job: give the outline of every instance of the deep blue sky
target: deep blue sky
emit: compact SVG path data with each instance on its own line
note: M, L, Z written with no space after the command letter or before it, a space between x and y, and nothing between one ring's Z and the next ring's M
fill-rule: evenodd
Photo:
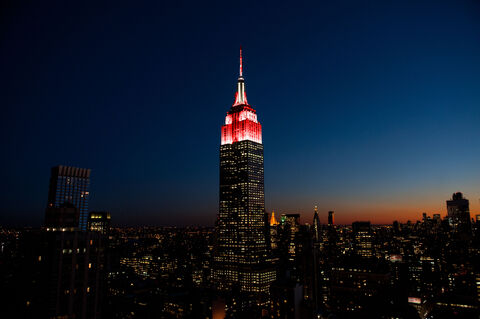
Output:
M238 47L243 46L248 100L257 111L264 129L266 206L269 211L311 213L313 205L319 205L323 223L328 210L335 210L339 223L366 218L378 223L417 217L422 211L445 213L445 200L455 191L462 190L471 201L471 213L480 213L480 3L476 1L351 1L316 1L308 4L256 1L252 2L154 1L148 4L137 1L118 1L103 5L43 2L4 1L0 18L0 86L2 162L0 224L41 224L46 203L50 167L60 164L92 168L91 209L111 210L115 224L213 224L217 212L220 127L233 100L238 69Z

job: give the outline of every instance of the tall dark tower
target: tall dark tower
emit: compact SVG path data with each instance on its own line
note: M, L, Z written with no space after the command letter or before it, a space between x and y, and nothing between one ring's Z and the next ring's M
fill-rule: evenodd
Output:
M318 209L316 205L314 210L313 227L313 233L314 231L313 237L315 241L315 242L319 242L320 236L320 222L319 220Z
M329 211L328 214L328 226L333 226L334 224L334 211Z
M224 125L221 130L220 163L220 179L219 212L216 223L216 240L212 273L213 280L217 289L221 291L237 291L241 293L261 295L267 295L271 282L275 280L275 274L270 261L270 243L267 242L268 222L265 218L264 187L264 168L261 126L257 119L256 111L248 104L246 96L242 65L242 52L240 48L240 73L237 84L237 90L234 103L227 113Z

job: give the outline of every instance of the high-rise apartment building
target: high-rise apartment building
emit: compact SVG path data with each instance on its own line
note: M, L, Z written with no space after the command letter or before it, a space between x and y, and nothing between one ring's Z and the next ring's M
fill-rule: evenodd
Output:
M270 261L270 244L267 240L269 231L268 218L265 218L264 189L264 169L261 125L258 121L256 111L248 104L245 89L245 83L243 75L241 49L240 51L240 73L237 84L237 90L235 100L231 108L227 113L224 124L221 129L219 214L216 223L216 240L212 276L217 289L225 291L237 290L243 293L254 294L268 294L271 282L275 280L275 272Z
M75 207L78 211L79 216L78 227L82 230L86 230L87 226L89 190L91 169L78 168L60 165L52 168L51 173L47 209L47 215L50 209L50 215L55 214L55 210L51 208Z

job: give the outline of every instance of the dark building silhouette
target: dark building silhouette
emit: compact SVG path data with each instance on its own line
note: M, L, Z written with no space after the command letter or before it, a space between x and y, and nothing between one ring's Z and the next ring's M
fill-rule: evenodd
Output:
M461 192L457 192L452 195L452 199L447 201L447 216L449 223L452 228L452 232L456 235L462 237L468 237L471 229L471 224L469 206L469 201L465 198Z
M25 234L21 241L21 250L24 256L21 266L24 279L22 293L19 299L24 301L22 310L18 309L20 313L24 313L26 317L30 316L38 318L99 318L101 312L102 292L103 288L101 278L103 274L104 256L104 238L100 233L77 231L32 231Z
M71 205L78 209L79 217L78 227L82 230L86 230L87 226L88 206L90 179L91 170L89 169L65 166L60 165L52 168L51 171L50 184L49 188L47 209L65 207ZM52 211L46 213L51 217Z
M334 211L329 211L328 214L328 224L329 226L333 226L334 224Z
M320 238L320 223L317 206L316 205L314 210L313 225L313 237L315 242L319 242Z
M247 102L242 66L242 57L240 52L240 75L238 79L235 101L228 113L221 131L220 162L220 179L219 212L216 224L216 242L214 250L212 277L217 289L221 291L233 291L254 296L251 300L264 295L268 295L271 282L275 280L275 272L270 261L270 242L266 242L269 231L268 218L264 213L265 209L264 196L264 173L261 125L258 121L256 112ZM242 301L236 300L235 304L245 305Z
M72 204L67 202L63 204L59 207L47 207L45 214L45 225L47 228L60 229L64 228L73 229L71 228L78 229L79 225L80 214L79 209Z
M362 262L354 259L355 260L346 260L332 268L330 281L331 307L339 312L344 314L358 312L355 317L362 318L359 314L363 312L367 306L377 307L386 302L384 302L382 297L387 289L390 281L389 269L383 263L375 264ZM370 315L364 318L373 318Z
M302 308L303 296L303 288L301 284L295 281L289 280L278 280L272 284L271 290L272 292L272 300L270 313L273 318L300 319L306 316Z

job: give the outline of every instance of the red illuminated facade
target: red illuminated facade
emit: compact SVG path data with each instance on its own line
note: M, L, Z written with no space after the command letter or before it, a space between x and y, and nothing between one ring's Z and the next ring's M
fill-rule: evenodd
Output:
M240 73L237 84L237 90L234 103L232 106L225 119L225 123L222 127L221 136L221 145L230 144L246 140L253 141L262 144L262 138L261 125L258 121L256 112L248 103L246 95L244 78L243 76L242 53L240 49Z

